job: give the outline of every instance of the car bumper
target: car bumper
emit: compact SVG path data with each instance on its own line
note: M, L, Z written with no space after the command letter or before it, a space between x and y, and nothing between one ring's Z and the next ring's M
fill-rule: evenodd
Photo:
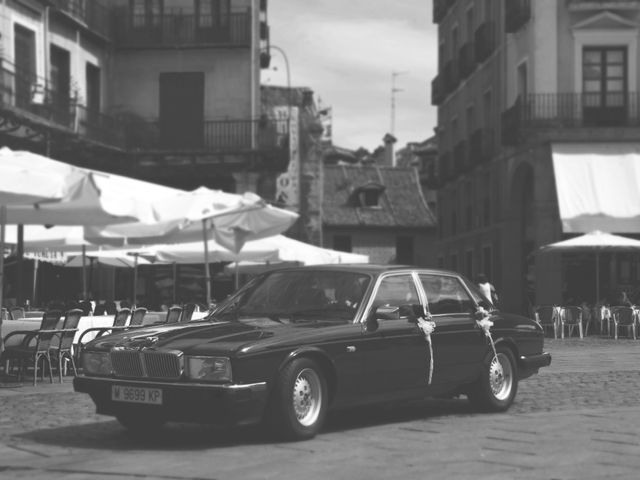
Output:
M73 380L74 391L89 394L96 405L96 413L114 416L131 413L149 413L169 421L203 423L227 426L252 424L261 421L267 398L267 391L265 382L245 385L219 385L184 383L175 383L79 376ZM112 400L112 385L158 389L162 390L162 405L156 405L124 402Z
M540 354L525 356L520 356L519 361L519 366L520 378L522 379L527 377L538 372L539 368L549 366L551 363L551 354L546 352Z

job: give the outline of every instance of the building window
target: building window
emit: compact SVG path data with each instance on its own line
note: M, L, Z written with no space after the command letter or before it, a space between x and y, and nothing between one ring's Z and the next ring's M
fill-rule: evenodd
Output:
M131 21L134 27L154 26L159 27L162 21L162 0L130 0Z
M398 236L396 239L396 263L409 265L414 263L414 241L413 237L407 236Z
M333 249L339 251L348 252L352 252L352 241L351 236L347 235L335 235L333 238Z
M465 275L472 280L474 271L473 264L473 250L469 250L465 252Z
M14 24L14 59L16 80L15 81L15 90L16 106L26 108L30 106L36 88L44 88L44 85L40 86L37 85L35 32L18 24ZM44 101L44 90L39 94Z
M487 277L491 280L493 278L492 259L492 250L491 246L484 246L482 253L482 267L483 271Z
M198 27L202 28L217 27L226 24L229 16L230 4L229 0L197 0L196 6Z
M626 120L627 88L627 47L584 47L583 52L582 64L583 78L583 106L585 123L589 125L602 125L600 126L623 124Z

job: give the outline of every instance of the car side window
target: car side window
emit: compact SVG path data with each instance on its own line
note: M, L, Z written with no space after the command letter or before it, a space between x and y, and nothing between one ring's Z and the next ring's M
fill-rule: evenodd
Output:
M475 303L468 293L459 279L454 276L420 274L420 280L427 296L429 312L434 315L443 314L470 313L475 310Z
M420 303L418 293L412 276L407 273L402 275L394 275L383 278L376 293L373 304L373 310L381 306L398 307L403 305Z

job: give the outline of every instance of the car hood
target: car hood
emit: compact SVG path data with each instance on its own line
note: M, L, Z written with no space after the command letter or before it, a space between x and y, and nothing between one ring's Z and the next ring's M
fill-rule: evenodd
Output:
M267 327L259 327L237 322L207 322L151 326L139 329L122 332L99 338L87 345L86 349L95 350L109 350L114 347L137 349L145 348L178 350L190 355L205 355L226 353L230 354L249 347L258 341L266 347L283 342L298 340L315 336L308 333L310 329L316 330L326 324L320 322L306 323L295 325L279 325Z

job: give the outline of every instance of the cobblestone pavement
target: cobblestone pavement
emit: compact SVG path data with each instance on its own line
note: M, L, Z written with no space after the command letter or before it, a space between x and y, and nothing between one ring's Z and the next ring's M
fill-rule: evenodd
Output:
M521 383L516 401L508 413L492 415L474 413L465 400L436 400L394 408L370 408L332 415L324 432L311 441L295 443L274 443L252 429L222 431L207 427L172 424L155 439L137 440L129 437L113 419L95 415L93 404L87 396L73 393L69 379L63 384L42 384L0 389L0 479L24 478L109 479L131 478L156 479L259 479L280 478L387 479L391 477L442 479L637 479L640 466L640 341L591 338L583 339L547 340L546 346L553 356L552 366Z

